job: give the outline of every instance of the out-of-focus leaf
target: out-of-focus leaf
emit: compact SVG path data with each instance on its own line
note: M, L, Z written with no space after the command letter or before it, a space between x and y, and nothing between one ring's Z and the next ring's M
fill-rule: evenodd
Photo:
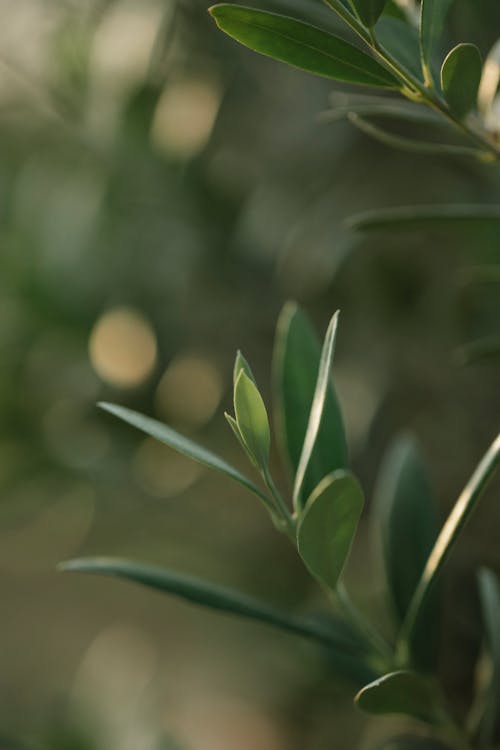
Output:
M429 555L437 536L438 528L435 499L424 463L415 439L404 434L393 443L384 459L376 485L373 518L377 534L381 539L385 571L389 590L398 617L401 623L405 616ZM432 668L434 664L438 615L437 610L437 600L432 598L425 618L421 619L410 648L419 667Z
M384 10L383 15L384 18L388 17L395 18L407 22L407 17L403 9L392 0L387 0Z
M263 400L254 382L247 374L245 370L241 368L234 389L234 404L236 421L242 440L251 456L261 469L267 467L269 459L270 443L270 431L267 413Z
M308 24L289 17L254 9L227 4L221 4L211 7L210 11L220 29L239 42L255 51L311 73L341 81L358 84L383 88L400 88L397 80L377 62L356 47L340 38Z
M493 361L497 361L500 357L500 336L495 335L486 336L463 345L455 351L455 359L459 365L467 365L484 363Z
M376 25L376 36L378 41L409 71L419 78L421 77L421 71L419 49L419 41L418 32L416 28L400 18L391 17L384 15Z
M408 671L397 671L385 675L366 686L356 695L355 701L359 708L367 713L378 715L401 714L412 717L427 723L435 723L437 718L435 707L436 703L434 690L427 679L416 673Z
M407 658L407 654L422 613L425 612L428 601L439 574L461 534L474 509L477 505L483 492L498 466L500 462L500 434L495 439L478 465L466 486L460 495L440 532L426 563L425 567L410 604L400 632L398 651L400 658Z
M309 498L299 518L297 529L298 551L310 572L319 580L333 590L335 589L349 553L363 507L364 501L362 489L353 475L344 471L337 471L324 479Z
M182 454L237 481L258 496L268 507L269 501L265 494L249 479L223 459L158 421L124 407L107 403L99 403L101 408L155 439L163 443Z
M331 370L334 351L338 317L338 310L332 317L327 330L321 353L315 389L300 457L296 472L293 491L293 502L296 509L301 508L301 498L303 494L303 483L318 437L325 413L325 406L331 386Z
M450 750L449 745L443 744L440 740L428 737L402 735L385 741L372 750Z
M349 101L347 96L345 102L340 99L337 104L333 99L331 109L323 111L318 118L320 122L333 123L346 118L352 113L360 116L385 120L399 120L403 122L443 126L442 121L435 113L418 105L408 102L392 100L386 100L381 97L379 102L373 101Z
M496 729L500 720L500 586L497 576L490 570L482 568L479 573L479 589L484 625L487 646L492 662L492 671L486 697L486 704L480 727L481 747L486 748L492 747Z
M306 433L317 380L321 355L321 346L314 330L305 316L295 304L287 303L282 310L277 327L273 358L273 376L276 432L282 452L294 476L298 467ZM330 378L325 398L324 414L319 431L304 477L299 499L302 504L324 477L337 469L346 468L348 461L348 452L342 416L333 384Z
M369 28L373 27L383 12L386 0L350 0L358 16L364 25Z
M439 42L442 36L447 15L453 0L422 0L421 7L420 30L420 36L422 67L424 75L426 81L431 82L432 78L433 59L436 53Z
M474 44L462 43L453 48L448 54L443 63L441 70L441 85L444 96L450 108L458 117L463 118L476 107L482 71L482 62L479 50Z
M495 205L449 204L445 205L424 205L372 210L352 216L346 221L349 228L359 231L369 231L404 228L435 226L453 226L457 224L490 224L500 227L500 208Z
M390 147L409 152L439 156L443 155L460 156L471 158L482 158L483 152L476 148L464 146L417 140L396 134L383 129L370 122L356 113L349 113L347 119L356 127L364 133L379 142Z
M124 579L178 597L194 604L234 616L259 621L295 635L311 640L328 648L334 664L342 676L352 678L356 681L367 672L373 674L373 670L365 660L365 656L356 640L351 637L342 621L336 627L336 621L331 617L326 625L312 618L288 615L240 592L173 571L124 559L103 557L75 559L60 564L59 569L64 572L88 573Z

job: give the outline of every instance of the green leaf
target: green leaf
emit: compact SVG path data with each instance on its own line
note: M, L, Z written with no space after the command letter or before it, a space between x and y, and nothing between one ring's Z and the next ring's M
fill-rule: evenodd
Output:
M358 231L369 231L441 226L451 226L467 224L491 224L495 226L500 226L500 208L496 205L446 204L444 205L424 205L372 210L361 213L351 217L346 222L349 228Z
M185 456L192 459L233 479L244 486L255 494L269 507L269 501L265 494L250 480L223 459L158 421L124 407L107 403L100 403L99 407L145 433L151 437L165 444Z
M312 575L333 590L335 589L349 553L361 514L364 502L362 489L353 475L345 471L337 471L325 478L319 485L309 498L299 518L297 529L297 541L299 554Z
M228 4L220 4L212 7L210 11L220 29L244 45L255 51L303 70L322 76L345 82L383 88L399 88L398 82L389 72L373 59L356 47L340 38L308 24L289 17L254 9Z
M329 324L321 353L315 389L308 420L307 427L296 472L293 493L293 502L296 509L301 508L301 499L303 491L303 485L307 470L316 445L322 422L325 415L325 406L331 386L331 370L338 319L338 310L332 318ZM339 439L343 439L339 434Z
M374 672L365 661L358 641L350 635L343 621L330 618L326 625L315 619L288 615L238 591L212 584L207 581L162 568L117 558L98 557L71 560L60 564L57 568L64 572L88 573L123 579L146 586L161 592L176 596L191 603L227 614L261 622L313 641L328 648L334 664L343 676L354 677L356 681L361 675Z
M373 520L381 540L385 571L390 595L399 621L403 621L438 533L436 504L426 469L416 441L410 436L404 435L395 440L385 457L376 483ZM419 667L427 669L434 666L436 647L435 638L438 618L437 603L434 597L411 645L411 651Z
M453 0L422 0L421 7L420 30L420 38L422 69L426 83L431 83L433 77L432 73L433 61L437 48L442 36L447 15Z
M484 568L479 571L479 590L487 647L490 654L493 668L486 696L485 708L480 728L481 747L487 748L492 747L496 729L500 719L500 587L497 576L490 570Z
M376 29L376 36L378 41L397 59L400 64L417 77L421 79L421 73L419 53L419 41L418 32L416 28L405 21L397 18L384 15L377 24Z
M367 713L376 715L401 714L412 717L427 723L435 723L437 719L435 710L436 698L433 688L427 679L413 672L407 671L397 671L385 675L366 686L356 695L355 701L359 708Z
M282 310L277 326L273 357L273 377L276 433L283 456L294 477L299 463L314 395L321 354L321 346L313 328L304 314L294 303L287 303ZM348 463L348 452L342 415L333 384L330 378L325 399L324 414L304 478L299 499L302 505L323 478L337 469L346 468Z
M366 27L373 28L383 11L387 0L350 0L359 18Z
M384 11L384 17L396 18L403 21L407 23L408 19L403 9L393 0L387 0Z
M234 390L234 404L236 421L240 435L250 455L262 470L268 466L270 447L270 431L267 413L264 403L255 383L247 374L243 368L238 375Z
M455 359L459 365L467 365L497 361L500 357L500 336L493 334L464 344L455 351Z
M425 737L402 735L393 738L377 746L376 750L450 750L449 745L445 745L439 740L429 737Z
M455 545L486 487L493 475L500 462L500 435L498 435L491 445L479 464L456 502L454 507L441 530L429 556L407 612L400 634L398 649L399 658L407 658L408 645L412 640L422 614L425 610L428 600L438 576Z
M240 372L242 369L250 379L255 383L255 378L248 362L241 352L242 351L238 350L236 356L233 371L233 386L235 386Z
M482 63L480 51L474 44L464 43L458 45L449 52L443 63L441 70L441 85L444 96L450 108L458 117L463 118L471 111L476 108L479 88L482 72Z

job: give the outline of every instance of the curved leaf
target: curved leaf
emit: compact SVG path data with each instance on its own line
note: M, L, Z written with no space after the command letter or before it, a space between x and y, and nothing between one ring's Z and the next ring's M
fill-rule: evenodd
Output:
M264 11L228 4L213 5L209 10L221 30L244 45L255 51L303 70L329 78L350 83L386 88L399 88L399 84L391 74L372 58L351 44L327 32L293 18Z
M236 423L244 444L251 456L260 468L264 469L268 465L270 448L270 431L266 408L255 383L247 374L245 370L241 368L234 389L234 403Z
M397 671L385 675L366 686L356 695L355 701L359 708L367 713L376 715L401 714L412 717L427 723L435 723L437 719L436 712L436 698L434 690L429 681L416 673L408 671Z
M277 326L273 357L273 377L276 433L284 457L294 476L298 467L310 414L320 362L321 346L314 330L305 316L295 304L287 303L282 310ZM299 499L302 505L323 478L337 469L346 468L348 461L348 452L342 415L333 384L330 378L325 399L324 414L319 431L304 477Z
M108 403L100 403L98 407L122 420L153 438L163 443L182 454L237 481L258 496L268 507L269 501L265 494L248 478L220 457L156 420L124 407Z
M399 621L403 621L438 533L438 527L435 500L425 466L416 442L412 437L405 435L398 438L390 448L383 462L376 484L373 519L382 542L382 549L385 571L390 595ZM414 636L411 648L414 659L420 668L431 669L435 663L438 604L434 596L430 601L425 618L420 619L420 626Z
M295 477L293 493L293 502L296 509L301 506L301 498L303 494L303 485L307 470L316 445L322 422L325 415L325 406L331 386L331 372L338 318L338 310L331 319L325 337L320 359L314 394L308 420L307 427Z
M88 573L123 579L178 597L194 604L234 616L258 621L313 641L327 647L334 665L343 676L352 678L356 681L363 675L373 673L373 669L366 663L358 639L351 635L349 629L343 621L330 618L325 624L315 619L288 615L238 591L213 584L203 580L159 567L147 565L128 560L117 558L96 557L70 560L59 565L58 569L64 572Z
M349 553L361 514L364 502L362 489L353 475L344 471L337 471L324 479L309 498L299 518L297 529L297 541L299 553L310 572L319 580L331 589L335 589Z
M369 231L417 227L450 226L479 223L500 226L500 209L497 205L449 204L443 205L423 205L371 210L350 217L346 222L349 228L359 231Z
M442 36L447 15L453 0L422 0L421 6L420 29L420 38L422 69L426 82L431 83L433 77L432 73L433 61L440 40Z
M476 107L482 72L482 62L479 50L474 44L463 44L458 45L449 52L443 63L441 70L441 85L444 96L450 108L458 117L463 118Z

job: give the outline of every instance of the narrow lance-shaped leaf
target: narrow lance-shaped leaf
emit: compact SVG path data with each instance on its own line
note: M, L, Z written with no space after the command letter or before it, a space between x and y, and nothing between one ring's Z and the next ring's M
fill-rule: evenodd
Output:
M344 471L337 471L324 479L309 498L299 518L297 529L297 543L299 553L311 574L331 589L335 589L348 556L361 514L364 502L362 489L353 475Z
M381 540L385 572L392 601L399 621L403 621L438 533L436 504L426 469L416 441L410 435L403 435L394 442L384 459L376 484L374 508L372 521ZM410 647L419 668L431 668L434 664L438 613L437 602L434 596Z
M364 687L355 697L355 701L359 708L367 713L378 715L402 714L429 723L437 722L436 709L436 695L431 683L427 679L416 673L409 671L398 671L387 674Z
M270 446L270 429L265 405L255 383L247 374L245 370L241 368L234 389L234 406L237 426L243 442L252 458L262 470L268 466Z
M273 357L273 376L276 434L285 460L294 477L298 467L314 395L321 355L321 346L314 330L306 317L294 303L287 303L282 310L277 326ZM330 378L325 399L324 414L316 441L304 477L299 500L302 505L322 479L335 470L346 468L348 463L348 452L342 415L333 384Z
M458 117L463 118L476 107L482 72L482 62L479 50L474 44L463 43L458 45L449 52L443 63L441 70L441 85L444 96L450 108Z
M244 370L248 377L255 383L256 382L251 368L248 362L239 349L238 351L235 360L233 371L233 387L235 386L240 372L242 370Z
M436 580L479 500L500 462L500 435L498 435L479 464L454 506L438 537L430 554L411 602L401 630L398 650L401 658L406 658L408 649L408 644L412 639L420 617L426 605Z
M376 30L377 39L405 68L417 77L421 79L421 68L419 62L419 38L417 28L398 17L384 16L377 25Z
M431 83L433 77L432 75L433 59L435 55L444 30L445 21L453 0L422 0L421 6L420 29L420 38L422 69L426 82Z
M302 492L304 479L314 450L323 418L325 414L325 405L331 382L331 372L338 318L338 310L332 318L327 330L321 354L316 384L306 432L296 473L293 492L294 507L299 509Z
M155 439L163 443L182 454L237 481L255 494L268 506L269 501L265 494L248 478L220 457L156 420L124 407L107 403L99 403L101 408Z
M479 224L484 225L500 226L500 209L497 205L477 204L445 204L443 205L423 205L371 210L353 216L346 220L347 226L351 229L358 231L390 230L425 227L451 227L467 225L475 226Z
M365 26L372 29L373 27L383 12L386 0L350 0L359 18Z
M500 721L500 589L500 584L496 575L488 569L481 569L479 573L479 589L487 646L492 662L492 669L490 681L485 698L485 708L480 727L481 747L486 748L492 747L496 729Z
M344 677L351 678L356 682L366 674L373 674L373 670L365 660L366 653L360 646L359 640L351 635L347 626L343 621L330 618L327 624L311 618L288 615L238 591L173 571L124 559L103 557L75 559L62 563L58 566L61 571L96 574L123 579L175 596L197 605L223 613L261 622L313 641L328 648L334 665Z
M372 58L351 44L336 36L301 21L274 13L228 4L219 4L212 7L210 11L220 29L250 49L308 72L345 82L388 89L401 87L394 76Z

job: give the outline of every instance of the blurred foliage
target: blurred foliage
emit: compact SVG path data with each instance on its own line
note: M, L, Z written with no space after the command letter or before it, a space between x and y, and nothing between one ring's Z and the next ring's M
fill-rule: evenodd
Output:
M321 327L335 308L342 308L342 334L338 342L336 377L357 469L370 495L378 463L391 436L401 428L413 428L425 447L443 510L448 508L497 427L500 399L496 362L457 366L456 349L477 336L499 331L498 285L476 281L473 271L479 264L498 264L500 247L494 228L471 232L438 228L368 236L349 233L344 218L367 208L419 203L499 201L499 170L455 160L406 156L369 141L345 123L319 124L317 115L328 106L329 84L252 55L217 32L200 1L120 0L5 0L0 38L0 348L0 585L2 593L2 673L0 679L0 725L9 736L44 737L56 717L62 737L53 747L84 747L83 740L66 740L64 726L74 714L100 747L152 747L170 730L187 749L330 747L334 736L348 747L364 728L358 715L339 699L321 652L261 628L226 622L123 586L110 589L105 582L59 578L54 563L76 552L115 552L163 563L241 587L281 605L299 609L318 597L289 549L269 531L262 514L219 479L199 472L95 411L97 399L115 400L166 420L238 463L238 450L221 414L229 402L231 368L236 346L243 346L269 396L269 363L275 317L285 297L299 298ZM453 635L444 646L442 668L458 712L470 700L465 691L478 649L478 624L465 605L477 599L469 565L478 560L500 570L491 505L475 520L448 577L446 596L465 602L447 610ZM495 0L457 2L449 29L454 41L473 40L486 55L500 27L500 8ZM363 567L364 546L360 544L349 572L363 605L370 608L377 586ZM311 11L335 26L334 18L316 1ZM297 15L306 15L298 0L292 0Z

